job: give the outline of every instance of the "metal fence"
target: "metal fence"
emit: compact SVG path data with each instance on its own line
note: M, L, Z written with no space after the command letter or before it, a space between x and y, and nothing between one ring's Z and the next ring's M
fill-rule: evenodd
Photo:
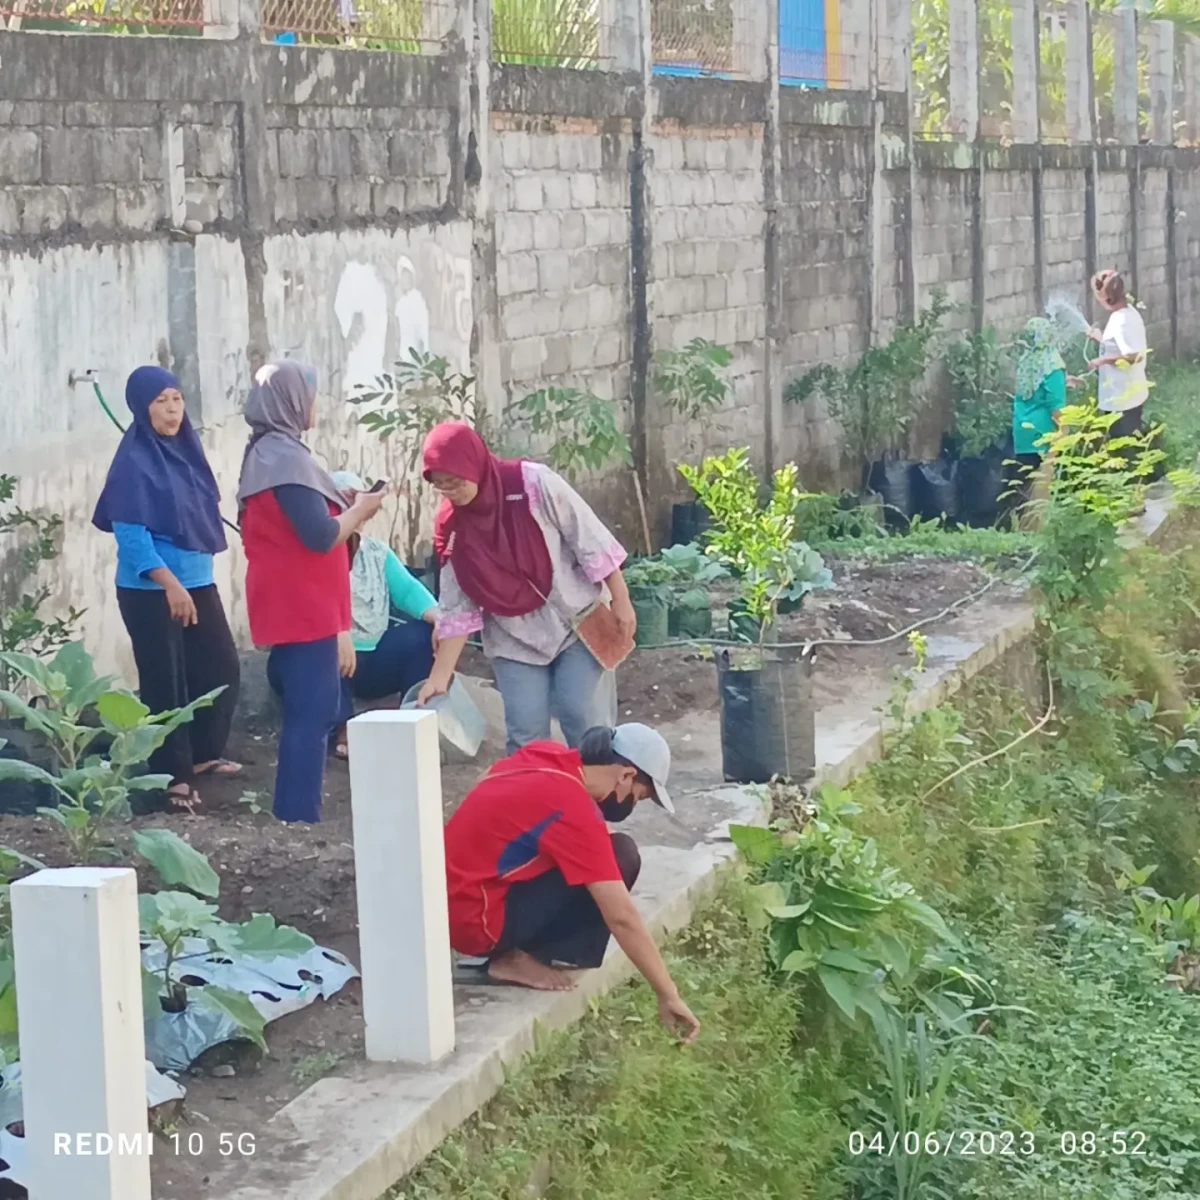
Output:
M736 60L733 0L654 0L651 13L652 52L655 69L661 73L689 75L704 74L734 74Z
M598 68L611 59L611 6L601 4L601 0L492 0L492 59L497 62L540 66L557 66L578 69Z
M0 0L0 29L33 31L129 33L174 33L194 35L203 28L205 21L204 0Z
M412 54L436 53L455 24L457 6L454 0L263 0L262 25L266 36L279 43L329 44Z

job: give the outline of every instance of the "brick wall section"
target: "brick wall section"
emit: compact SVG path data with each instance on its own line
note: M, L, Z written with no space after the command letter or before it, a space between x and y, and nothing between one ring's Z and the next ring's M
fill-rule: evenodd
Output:
M950 302L962 307L948 316L948 325L965 327L969 324L972 293L971 204L971 171L962 170L927 169L918 172L914 202L914 237L917 301L921 311L928 307L932 291L939 288L945 292Z
M501 375L509 401L548 384L578 387L627 406L631 357L629 135L618 130L603 134L596 121L582 118L547 119L498 114L493 119L492 161Z
M655 126L650 142L653 166L650 176L652 257L650 267L649 308L653 346L657 349L678 349L696 337L712 341L732 351L730 396L725 406L707 417L701 427L686 428L659 405L652 403L648 419L661 427L663 457L669 464L746 441L761 452L763 341L766 335L762 128L754 125L726 127L682 126L663 121Z
M985 320L1003 332L1012 332L1037 311L1036 286L1033 180L1031 171L999 170L985 172L985 193L984 265L985 273Z
M439 210L448 200L450 181L449 135L453 115L446 109L280 105L267 108L268 162L275 176L275 220L282 225L317 225L338 219L352 221L393 219L407 213Z
M1175 179L1175 209L1184 215L1176 222L1175 245L1175 268L1177 275L1179 318L1179 350L1180 354L1193 353L1200 347L1200 223L1191 219L1192 214L1200 214L1200 165L1194 152L1176 153L1180 163Z
M1132 264L1132 245L1130 211L1130 189L1128 172L1120 169L1102 171L1098 174L1096 186L1098 269L1114 268L1128 275Z
M817 126L786 125L781 140L782 173L780 239L782 254L782 327L787 333L780 352L784 383L827 361L847 366L865 349L869 315L867 307L870 260L868 213L870 183L868 130L862 127L824 128ZM821 397L812 396L799 403L785 403L783 413L786 451L803 464L805 487L834 486L841 478L840 431Z
M1044 287L1048 297L1060 292L1078 303L1083 298L1086 284L1086 178L1084 170L1047 168L1043 172L1042 196L1043 207Z
M1143 307L1149 345L1158 352L1169 352L1171 335L1169 297L1167 274L1166 211L1168 175L1166 168L1142 169L1139 208L1137 270L1137 299Z

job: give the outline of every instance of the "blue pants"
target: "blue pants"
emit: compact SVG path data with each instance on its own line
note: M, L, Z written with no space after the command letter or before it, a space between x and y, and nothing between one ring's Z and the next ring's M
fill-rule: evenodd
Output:
M355 672L352 678L342 680L340 709L337 725L343 724L354 716L354 699L373 701L396 695L401 698L412 687L428 678L433 664L432 627L420 619L402 619L391 624L373 651L358 651Z
M504 703L508 751L509 755L531 741L549 739L552 718L557 718L569 746L577 747L584 733L595 725L612 723L601 684L605 671L582 642L577 641L568 646L550 665L538 666L501 658L491 660L496 681Z
M327 739L338 718L341 696L336 636L315 642L287 644L274 647L269 654L267 669L269 685L282 697L283 717L279 743L273 805L274 815L281 821L319 822Z

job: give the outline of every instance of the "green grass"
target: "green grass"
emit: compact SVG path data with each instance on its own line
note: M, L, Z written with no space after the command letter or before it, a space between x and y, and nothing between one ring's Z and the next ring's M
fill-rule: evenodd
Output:
M669 964L704 1026L695 1047L678 1049L663 1034L647 987L633 983L601 1001L582 1024L550 1037L487 1107L390 1195L397 1200L517 1200L548 1163L550 1200L897 1200L1158 1200L1200 1196L1200 1091L1193 1080L1200 1055L1200 999L1166 987L1164 948L1136 932L1128 896L1114 888L1115 874L1134 865L1161 864L1151 881L1166 895L1200 891L1200 776L1164 768L1162 751L1182 716L1139 710L1138 695L1153 695L1166 675L1187 676L1200 638L1200 621L1191 599L1200 589L1200 554L1143 549L1131 554L1124 589L1095 623L1090 672L1112 684L1106 706L1088 707L1060 689L1058 717L1047 735L1034 737L930 792L950 771L1003 748L1025 729L1039 704L988 679L975 680L957 699L890 733L887 757L852 785L856 830L873 838L882 859L942 913L961 939L970 967L989 982L1000 1005L980 1038L937 1048L955 1061L939 1128L1033 1134L1036 1153L938 1157L926 1189L903 1193L895 1159L849 1153L849 1133L879 1128L869 1104L887 1106L874 1035L863 1020L854 1028L833 1014L819 987L781 983L766 971L763 940L742 914L748 891L735 879L668 949ZM1145 1155L1114 1154L1116 1130ZM1100 1135L1103 1154L1083 1153L1088 1131Z
M1185 468L1194 467L1200 454L1200 363L1155 363L1152 356L1150 363L1151 388L1146 410L1147 420L1161 422L1164 426L1162 446L1167 455L1167 465L1171 468Z
M500 1095L389 1196L409 1200L461 1197L471 1200L516 1200L545 1156L552 1162L553 1182L545 1195L561 1200L728 1200L730 1196L755 1197L801 1196L833 1200L846 1194L837 1177L843 1162L846 1131L837 1107L864 1066L861 1054L843 1053L839 1028L798 1029L795 999L764 976L760 944L741 917L738 889L727 889L668 951L669 964L685 996L704 1022L700 1041L687 1049L673 1045L658 1022L652 996L644 985L628 985L602 1001L584 1023L556 1035L511 1078Z

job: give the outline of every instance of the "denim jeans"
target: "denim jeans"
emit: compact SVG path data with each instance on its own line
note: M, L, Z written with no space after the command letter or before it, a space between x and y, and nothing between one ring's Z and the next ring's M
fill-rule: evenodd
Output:
M282 698L283 717L279 743L273 807L274 815L281 821L319 822L320 816L327 739L338 715L341 693L336 636L315 642L274 646L270 653L267 668L269 684Z
M508 754L532 741L548 739L551 733L551 720L556 717L569 746L576 747L587 730L596 724L612 724L610 687L604 686L606 673L582 642L576 641L569 646L549 665L537 666L502 658L491 660L497 685L504 703Z

